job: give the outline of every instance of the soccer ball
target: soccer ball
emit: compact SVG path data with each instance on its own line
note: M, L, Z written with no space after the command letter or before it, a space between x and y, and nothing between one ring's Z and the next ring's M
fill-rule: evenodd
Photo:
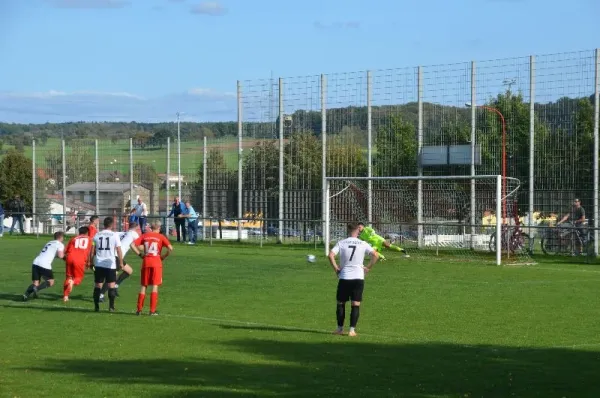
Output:
M310 263L315 263L316 261L316 256L311 254L307 255L307 261Z

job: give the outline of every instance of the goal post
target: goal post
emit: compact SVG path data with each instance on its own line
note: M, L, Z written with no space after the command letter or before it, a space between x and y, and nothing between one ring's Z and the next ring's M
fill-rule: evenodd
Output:
M354 177L326 177L323 233L326 255L330 250L332 242L345 237L345 225L349 222L363 222L371 225L381 236L406 248L411 256L480 261L499 265L509 260L513 262L530 262L528 238L520 228L516 198L520 184L518 180L497 175L482 175L478 176ZM476 208L472 212L471 207L473 193L475 197ZM476 215L476 224L471 223L472 213ZM502 218L508 212L511 216Z

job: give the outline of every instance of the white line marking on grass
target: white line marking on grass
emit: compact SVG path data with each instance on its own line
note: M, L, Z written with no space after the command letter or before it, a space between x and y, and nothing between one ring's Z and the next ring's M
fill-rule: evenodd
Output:
M407 343L412 342L418 344L428 343L437 344L447 344L462 348L469 348L494 352L503 351L526 351L548 349L570 349L587 348L600 346L600 342L572 344L565 344L535 347L521 347L517 346L491 347L484 344L479 345L467 344L459 344L437 340L421 340L417 341L401 336L380 334L360 333L359 336L363 336L385 340L397 341ZM224 325L234 325L253 326L259 328L271 328L273 332L281 331L314 333L327 335L328 334L333 336L332 330L299 327L295 326L277 325L265 323L235 320L180 314L167 314L161 313L160 317L218 323ZM7 304L6 307L17 308L23 308L44 309L48 307L55 308L60 308L65 310L86 311L93 313L93 308L60 304L50 304L37 305L30 302L15 304ZM132 315L133 312L122 311L116 310L117 314Z

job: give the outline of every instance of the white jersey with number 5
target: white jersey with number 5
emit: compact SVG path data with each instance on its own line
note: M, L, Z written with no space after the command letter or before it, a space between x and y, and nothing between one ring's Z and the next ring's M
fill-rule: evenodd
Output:
M121 242L122 252L122 253L123 259L127 253L130 249L133 242L139 238L139 234L134 230L129 230L131 231L124 232L120 232L119 234L119 238Z
M369 244L356 238L348 238L338 242L331 251L336 255L340 254L340 262L341 270L339 274L339 279L353 280L356 279L364 279L364 268L363 270L365 255L367 254L372 255L375 251Z
M54 240L47 243L36 258L34 259L33 264L42 268L48 269L52 269L52 262L59 252L64 252L64 244L58 241Z
M121 242L117 233L110 230L103 230L95 235L94 240L96 253L95 260L95 266L103 268L116 269L117 266L115 258L117 255L117 247L121 247Z

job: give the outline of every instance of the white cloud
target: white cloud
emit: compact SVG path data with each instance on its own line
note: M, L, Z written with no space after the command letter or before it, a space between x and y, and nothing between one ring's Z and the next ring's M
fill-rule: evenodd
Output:
M85 9L109 9L122 8L131 4L131 1L121 0L51 0L51 4L55 7L60 8Z
M192 7L190 11L193 14L199 14L213 16L221 16L225 15L228 11L220 2L216 1L206 1Z

